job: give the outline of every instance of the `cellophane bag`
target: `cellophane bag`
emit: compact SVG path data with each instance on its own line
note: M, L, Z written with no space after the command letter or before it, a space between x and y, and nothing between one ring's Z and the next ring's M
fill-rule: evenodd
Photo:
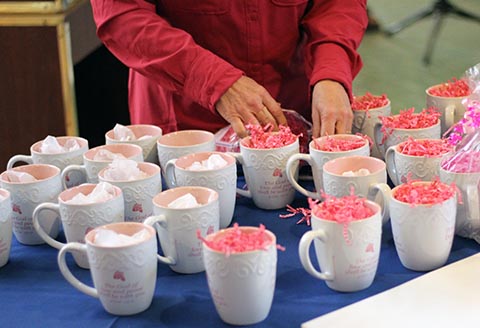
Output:
M471 94L463 100L465 111L464 117L451 128L447 133L449 142L454 146L454 150L445 156L441 163L441 167L446 171L453 172L456 177L453 182L457 185L462 196L461 203L457 209L457 217L456 234L465 237L473 239L480 243L480 207L479 203L480 181L480 63L466 70L464 77L471 90Z
M309 152L308 146L312 133L312 124L305 119L304 117L294 110L283 110L286 119L292 133L300 136L299 140L300 152L305 153ZM239 140L240 141L230 124L220 130L215 135L216 151L227 152L240 152Z

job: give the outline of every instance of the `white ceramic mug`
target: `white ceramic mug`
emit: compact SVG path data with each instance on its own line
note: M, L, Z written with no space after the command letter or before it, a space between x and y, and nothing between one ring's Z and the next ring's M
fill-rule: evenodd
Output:
M66 190L67 184L67 177L73 172L77 172L81 174L88 183L98 183L98 173L114 160L96 160L95 158L98 152L105 150L115 154L122 154L125 158L134 160L138 162L143 162L143 151L140 146L132 144L111 144L109 145L104 145L89 149L88 151L83 154L83 164L79 165L70 165L65 168L62 173L62 182Z
M277 259L276 236L271 232L265 229L265 237L269 239L265 250L258 250L229 254L228 257L225 253L212 249L203 242L203 253L209 290L218 314L224 322L234 325L249 325L263 321L268 315L272 304L276 281ZM206 237L206 241L218 239L227 231L234 228L227 228L219 231ZM258 231L259 227L238 227L245 233Z
M36 207L33 213L33 224L36 231L39 235L46 243L55 248L60 250L65 244L56 240L46 233L40 223L40 213L46 210L54 211L60 216L65 236L67 242L73 242L84 243L85 235L91 230L99 226L111 223L124 221L124 205L122 192L120 188L113 186L114 194L111 199L100 202L77 204L67 202L80 193L87 196L92 192L97 185L95 184L82 184L82 185L70 188L60 193L58 197L58 203L45 202ZM73 252L74 261L82 268L89 268L87 259L84 253Z
M58 255L58 265L62 274L70 284L85 294L99 299L105 310L114 315L130 315L140 313L149 307L153 299L157 275L157 261L159 257L157 253L157 242L154 229L150 226L135 222L122 222L105 225L91 230L85 237L85 244L75 242L69 243L62 247ZM72 274L67 265L65 259L67 252L80 252L86 255L88 259L94 287L89 286L81 282ZM111 230L119 234L131 236L145 228L144 238L137 240L135 243L123 246L106 246L96 245L95 241L97 232L102 229Z
M431 92L432 90L441 86L442 85L435 85L426 89L426 104L427 108L434 107L441 113L441 134L443 135L451 127L457 122L462 119L465 113L465 108L462 102L468 97L445 97L432 95Z
M371 108L367 110L357 109L353 110L354 118L353 117L352 132L354 134L358 133L369 136L372 141L375 140L374 133L374 125L381 122L379 118L381 116L391 116L391 103L389 99L387 104L384 106L375 108ZM375 142L371 150L371 156L378 158L383 158L383 157Z
M445 153L438 156L415 156L401 153L403 141L402 143L389 147L385 154L385 161L387 165L387 171L390 178L395 186L405 182L408 176L409 176L411 180L415 180L430 181L439 176L440 164Z
M455 233L460 236L474 239L480 242L480 202L478 184L480 181L480 172L470 173L458 173L449 171L441 167L439 172L440 180L446 184L450 184L454 183L460 190L462 199L462 203L457 204L457 210L455 228Z
M392 230L395 246L401 262L406 268L417 271L429 271L440 267L444 265L448 259L452 245L455 227L456 208L457 202L455 195L439 204L417 204L413 205L396 199L395 195L403 185L399 185L392 190L392 196L389 202L391 217ZM431 182L423 181L425 182L414 182L414 184L430 184Z
M282 147L267 149L252 148L248 146L250 137L245 137L240 142L240 153L231 153L242 166L248 190L237 188L237 193L245 197L252 198L255 205L259 208L269 210L283 208L294 200L295 190L288 180L286 172L286 164L289 158L295 154L299 154L299 143L298 138L292 143ZM292 176L298 177L298 165L290 168Z
M344 292L353 292L368 288L373 282L377 270L381 245L382 223L379 204L366 200L366 205L374 211L373 215L365 219L349 222L347 228L341 223L316 217L312 212L311 222L312 230L305 233L302 237L299 244L299 254L302 265L307 272L314 277L325 281L328 287L334 290ZM315 251L321 271L317 270L311 262L309 248L314 241ZM345 228L348 237L347 241L345 234Z
M4 189L0 189L0 268L5 265L8 261L10 253L11 248L12 234L12 221L11 217L12 209L11 200L9 191Z
M83 160L83 154L89 149L88 140L80 137L67 136L55 137L60 146L65 146L66 142L73 139L79 144L79 149L60 153L42 153L41 149L44 139L33 144L30 148L31 155L16 155L10 158L7 164L7 170L13 168L17 163L22 162L29 164L48 164L56 166L62 170L69 165L81 165ZM79 174L73 174L66 175L65 179L67 188L78 185L85 182L85 179Z
M219 206L218 193L211 189L203 187L194 186L192 187L179 187L163 191L153 198L154 209L154 215L146 219L144 223L152 225L156 223L156 226L161 247L165 256L160 261L165 264L169 265L172 270L178 273L188 274L201 272L205 270L202 256L201 243L197 236L197 230L203 236L218 231L219 227ZM195 197L200 206L185 208L172 208L167 205L186 194L190 194Z
M337 135L321 137L311 141L309 144L309 154L293 154L288 160L286 165L287 169L286 170L287 178L295 189L304 195L311 198L318 199L320 198L320 191L324 189L323 180L323 165L330 160L341 157L360 156L369 156L370 152L369 141L360 136L345 134L339 134ZM299 184L293 173L292 168L297 167L300 160L307 162L312 168L313 179L316 192L310 191ZM358 148L346 151L328 151L320 150L318 146L322 147L328 140L328 138L363 142L363 146Z
M377 123L374 128L374 139L376 144L382 155L382 160L385 156L385 153L388 148L395 145L407 140L410 136L414 139L440 139L441 135L440 119L437 123L429 127L423 128L411 129L395 128L391 130L389 135L385 138L381 130L382 128L382 123Z
M34 228L32 218L34 210L38 205L44 202L54 202L62 190L62 186L60 176L60 169L56 166L45 164L29 164L12 168L13 171L27 173L33 176L37 180L32 182L10 182L8 178L8 171L3 172L0 176L1 187L10 191L12 206L12 212L13 232L17 240L22 244L31 245L43 244L44 240L37 233ZM57 213L50 211L42 213L39 221L45 231L53 238L57 237L59 230L59 217Z
M160 137L157 141L157 149L159 162L163 172L165 172L165 167L167 162L172 159L175 159L188 154L199 152L215 151L215 145L214 134L210 132L201 130L183 130L181 131L171 132Z
M165 176L166 183L169 188L181 186L201 186L213 189L218 192L219 196L220 212L220 228L225 228L230 225L232 220L236 201L237 173L236 160L233 156L226 153L214 152L202 152L188 155L175 159L170 160L166 165ZM216 169L194 171L187 169L195 162L201 162L206 160L215 154L220 156L227 162L226 166Z
M121 140L115 139L115 135L113 129L109 131L105 134L105 140L107 145L112 144L124 143L129 144L133 144L137 145L141 147L143 151L143 159L147 162L158 164L158 155L157 148L156 144L158 139L162 136L162 129L158 126L146 124L137 124L131 125L124 126L131 130L135 136L137 140Z
M323 169L324 190L326 194L336 197L342 197L350 195L353 189L354 194L360 197L367 198L378 203L382 209L382 223L386 223L389 218L389 210L382 200L390 194L390 189L387 184L386 164L381 160L373 157L363 156L353 156L351 157L343 157L331 160L324 164ZM368 170L369 174L355 176L345 175L345 173L357 172L363 169Z
M121 188L123 192L123 196L125 204L125 221L143 222L147 217L153 215L153 205L152 201L155 195L162 191L162 186L160 168L157 164L143 162L145 163L137 163L139 169L147 175L143 178L130 180L115 180L105 177L105 172L110 168L106 167L99 172L99 181L104 181Z

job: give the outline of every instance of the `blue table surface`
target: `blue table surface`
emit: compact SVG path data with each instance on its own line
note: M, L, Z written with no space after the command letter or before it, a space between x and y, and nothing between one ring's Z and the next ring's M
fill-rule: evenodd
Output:
M29 246L19 244L14 238L9 262L0 269L0 327L220 327L230 327L222 322L216 311L208 289L205 273L182 275L175 273L166 265L159 264L154 299L149 309L137 315L121 317L107 314L98 300L82 293L69 284L62 276L57 265L57 250L47 245ZM301 216L297 216L287 219L281 219L278 214L287 214L286 209L267 211L256 208L250 199L239 197L237 202L233 221L243 225L257 226L262 223L277 236L277 242L287 248L284 252L279 251L276 287L272 307L268 317L253 327L299 327L304 322L381 292L424 274L403 268L396 252L389 222L383 227L382 242L379 266L373 284L363 291L351 293L340 293L329 289L323 281L313 278L302 268L298 255L298 244L301 237L310 228L304 224L295 224ZM479 252L480 246L475 241L459 237L455 237L448 264ZM72 257L67 256L69 267L80 280L92 284L89 271L81 269L74 264ZM292 207L307 207L307 199L298 193Z

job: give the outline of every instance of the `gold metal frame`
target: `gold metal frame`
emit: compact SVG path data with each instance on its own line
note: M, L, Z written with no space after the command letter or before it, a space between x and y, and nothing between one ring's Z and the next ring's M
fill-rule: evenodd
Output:
M54 13L58 13L67 10L74 2L78 2L82 0L56 0L52 1L0 1L0 14L6 13L7 14L16 14L39 13L43 14Z

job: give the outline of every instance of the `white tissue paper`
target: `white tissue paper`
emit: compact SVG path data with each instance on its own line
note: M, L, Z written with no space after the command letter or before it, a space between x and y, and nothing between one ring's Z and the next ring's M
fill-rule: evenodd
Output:
M43 140L41 144L40 151L41 153L50 154L55 154L68 152L80 149L80 144L75 139L71 138L72 139L67 139L64 146L61 146L58 142L58 140L54 137L49 135Z
M114 134L114 138L115 140L126 141L130 141L135 140L137 139L135 135L131 129L120 124L116 124L113 130Z
M136 233L130 236L128 235L118 233L112 230L106 229L98 229L95 235L94 244L98 246L110 247L123 246L133 245L139 241L146 240L149 236L147 229L142 229Z
M109 183L105 182L99 182L92 192L87 195L83 194L84 193L79 193L64 203L80 205L81 204L88 204L95 203L104 202L115 197L116 193L115 192L115 187Z
M371 174L371 172L367 169L363 168L357 171L346 171L342 173L342 176L346 176L350 177L357 176L366 176Z
M12 170L8 170L6 173L6 176L9 182L20 183L28 183L38 181L35 177L28 173L24 172L20 172Z
M117 181L127 181L138 180L146 178L147 174L140 169L137 162L133 160L125 159L116 159L111 163L109 164L107 169L104 172L104 178L108 180Z
M114 153L108 150L104 149L100 149L95 155L93 159L93 160L98 161L112 161L116 159L125 159L126 157L122 154L118 153Z
M171 208L181 209L182 208L191 208L200 206L201 204L198 203L196 199L192 194L188 193L176 199L168 204L168 207Z
M193 162L190 166L186 168L187 170L196 171L200 171L218 169L225 167L228 163L227 161L223 159L223 157L217 154L212 154L214 155L210 155L208 159L201 162L195 161L197 162Z

